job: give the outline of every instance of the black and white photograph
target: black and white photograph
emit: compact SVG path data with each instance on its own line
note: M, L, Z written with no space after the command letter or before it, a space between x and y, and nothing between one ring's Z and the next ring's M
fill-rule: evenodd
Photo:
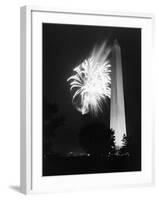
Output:
M42 112L42 176L66 175L81 174L122 172L141 171L141 116L141 29L137 28L83 25L42 23L42 103L43 107Z

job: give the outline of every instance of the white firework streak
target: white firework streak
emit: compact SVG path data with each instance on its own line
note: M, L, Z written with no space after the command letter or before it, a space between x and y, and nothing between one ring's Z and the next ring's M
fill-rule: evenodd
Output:
M67 79L67 80L70 84L70 90L74 92L73 93L72 101L78 111L82 113L83 115L89 113L96 115L100 112L102 112L102 105L106 100L106 98L110 98L111 94L111 90L110 86L111 82L110 73L111 72L110 68L111 66L108 57L110 53L111 49L106 46L107 42L105 41L101 46L97 47L94 48L91 54L88 59L86 59L79 65L73 69L74 74Z

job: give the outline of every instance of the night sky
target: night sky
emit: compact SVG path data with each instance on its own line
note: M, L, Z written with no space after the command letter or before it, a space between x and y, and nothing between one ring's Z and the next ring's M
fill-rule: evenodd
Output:
M79 141L79 132L82 127L89 123L100 121L109 127L110 114L109 99L107 99L107 103L104 104L102 113L96 118L94 118L90 115L83 116L81 113L76 110L72 104L72 97L69 84L67 80L72 74L73 68L83 62L83 60L87 58L96 44L101 44L103 41L108 40L108 44L111 46L116 38L121 48L123 71L124 90L125 100L126 120L127 132L130 144L138 149L141 149L141 29L131 28L106 27L74 25L52 24L45 24L43 26L43 102L47 102L51 105L56 105L58 112L55 114L62 118L64 122L53 131L55 136L52 142L52 151L64 153L71 151L79 152L83 152L83 150L80 146ZM50 110L45 110L45 105L43 108L43 113L47 114ZM43 114L43 124L45 120L45 116ZM46 134L43 130L43 136Z

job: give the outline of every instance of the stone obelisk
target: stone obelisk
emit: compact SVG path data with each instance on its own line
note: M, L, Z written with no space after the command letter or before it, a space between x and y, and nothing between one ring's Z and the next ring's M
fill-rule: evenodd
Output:
M116 149L120 149L123 145L123 136L127 134L126 131L125 109L124 99L123 80L122 68L121 51L120 47L117 41L118 40L115 40L112 49L112 63L111 82L111 91L110 118L110 128L114 130L115 134L115 145Z

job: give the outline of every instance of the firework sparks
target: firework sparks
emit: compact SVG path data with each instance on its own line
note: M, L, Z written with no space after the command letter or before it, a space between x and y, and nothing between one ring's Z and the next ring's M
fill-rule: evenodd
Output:
M104 42L101 46L97 47L97 45L93 50L91 54L88 59L86 59L79 65L73 69L74 74L67 79L67 80L70 84L70 90L71 90L73 94L72 101L78 111L82 113L83 115L89 113L96 115L100 112L102 112L102 105L106 100L106 98L110 98L111 94L110 83L111 85L110 72L111 72L110 68L111 66L108 57L110 53L111 49L107 47L107 42Z

